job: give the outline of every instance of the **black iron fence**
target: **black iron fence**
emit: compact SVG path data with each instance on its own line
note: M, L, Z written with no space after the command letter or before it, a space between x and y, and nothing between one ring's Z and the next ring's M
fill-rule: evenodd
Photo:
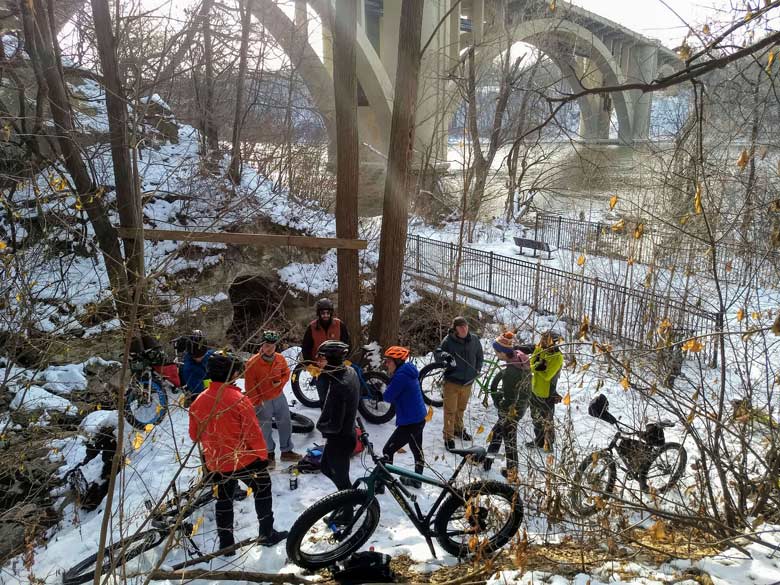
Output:
M589 254L628 259L641 264L653 264L661 268L683 270L688 274L712 275L712 258L709 246L692 238L687 239L684 246L680 246L681 234L670 231L642 227L641 237L634 237L638 226L627 222L622 225L565 218L555 214L537 213L533 226L534 238L556 247ZM724 243L718 246L715 265L720 280L741 285L776 286L780 272L780 257L775 253L742 252L735 246Z
M635 346L655 347L659 339L658 329L667 326L665 320L675 330L683 331L687 335L706 335L716 331L717 315L650 291L633 289L521 259L466 247L462 248L458 267L458 245L410 235L407 242L406 269L451 284L457 280L458 285L494 297L530 306L537 311L554 314L574 324L581 323L586 316L592 330L601 332L613 338ZM708 340L704 347L708 358L712 355L712 344Z

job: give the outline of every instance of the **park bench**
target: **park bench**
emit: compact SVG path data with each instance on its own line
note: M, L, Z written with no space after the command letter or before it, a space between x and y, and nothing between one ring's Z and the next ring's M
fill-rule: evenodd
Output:
M534 256L536 256L536 251L548 252L548 259L551 258L551 253L552 251L549 245L545 242L515 236L514 239L515 244L520 247L520 254L523 255L523 248L529 248L534 250Z

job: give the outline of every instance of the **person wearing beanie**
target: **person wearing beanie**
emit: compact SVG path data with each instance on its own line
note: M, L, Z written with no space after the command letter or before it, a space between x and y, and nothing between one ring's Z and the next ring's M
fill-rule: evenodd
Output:
M492 345L498 359L507 363L505 369L499 374L501 377L497 389L491 395L499 416L498 420L491 430L488 454L493 455L497 454L503 441L505 447L507 466L501 470L503 476L513 481L517 479L518 460L517 439L517 425L528 407L531 393L531 377L529 357L522 351L515 348L515 336L510 330L499 335ZM484 463L485 470L491 469L493 458L487 457Z
M243 373L243 363L237 358L218 351L209 358L207 373L211 381L207 389L200 393L189 409L189 435L192 440L200 444L206 469L210 472L210 480L216 485L216 512L215 516L220 549L232 547L235 543L233 529L234 512L233 505L239 480L253 490L255 509L259 524L259 536L257 542L264 546L273 546L287 537L287 532L274 529L271 481L267 468L267 447L251 402L233 382ZM231 551L224 554L232 556L235 552Z
M446 352L455 358L455 366L446 370L444 374L444 385L442 390L444 406L444 420L443 437L447 450L455 448L454 437L467 441L471 441L472 437L464 427L464 416L471 394L471 389L474 381L479 375L482 368L484 358L481 343L478 337L469 331L468 321L462 316L453 318L452 327L435 352L435 356L439 359L441 353Z
M190 403L199 394L203 391L206 385L208 359L215 351L209 348L207 340L200 330L195 330L188 336L183 338L185 349L180 374L180 379L187 392L187 398Z
M407 361L410 354L409 349L398 346L391 346L384 353L384 364L391 379L383 395L383 400L394 405L396 410L396 428L383 448L383 454L392 464L394 455L404 446L409 445L415 464L415 472L421 474L424 469L424 455L422 450L423 434L427 412L419 382L419 373L415 365ZM405 485L416 488L422 487L420 480L402 477L400 481Z
M269 469L275 469L275 443L273 437L273 422L276 421L280 444L281 460L285 462L297 462L302 456L293 450L291 414L283 390L290 377L290 370L285 357L276 351L280 336L276 331L264 331L261 338L262 342L259 352L251 357L247 362L245 376L245 393L254 406L257 417L268 448Z

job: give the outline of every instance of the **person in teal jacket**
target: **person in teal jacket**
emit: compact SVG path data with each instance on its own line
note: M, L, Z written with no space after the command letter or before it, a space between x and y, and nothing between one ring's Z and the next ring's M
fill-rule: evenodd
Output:
M563 355L557 345L561 337L553 331L546 331L541 337L530 358L530 363L532 375L530 408L534 431L534 440L526 443L526 447L534 447L552 449L555 437L554 428L554 409L558 396L556 389L557 382L563 363Z

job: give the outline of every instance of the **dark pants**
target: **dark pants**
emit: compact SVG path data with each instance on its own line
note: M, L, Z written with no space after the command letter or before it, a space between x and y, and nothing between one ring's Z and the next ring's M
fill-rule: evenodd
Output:
M355 447L356 439L353 437L347 437L339 436L337 437L328 437L324 447L320 465L322 473L332 481L338 490L350 489L352 485L349 477L350 459Z
M392 464L394 454L403 447L408 444L413 455L415 463L415 473L422 473L424 466L424 455L422 450L423 432L425 421L424 420L418 423L398 426L394 431L383 448L383 454Z
M253 490L255 508L259 524L259 536L269 536L273 530L274 520L272 508L272 497L271 480L267 470L267 462L259 459L247 466L231 473L212 473L212 480L217 486L216 519L220 549L234 545L233 526L234 513L233 508L233 498L239 481Z
M510 413L499 411L499 419L493 427L491 431L491 439L488 448L488 454L495 454L499 452L502 442L505 444L505 448L507 461L507 468L512 469L517 469L518 465L518 458L517 435L518 420L523 416L525 409L521 412Z
M552 397L544 398L540 398L534 395L530 401L530 408L534 432L534 441L538 447L545 447L552 448L555 439L554 426L554 411L555 403Z

